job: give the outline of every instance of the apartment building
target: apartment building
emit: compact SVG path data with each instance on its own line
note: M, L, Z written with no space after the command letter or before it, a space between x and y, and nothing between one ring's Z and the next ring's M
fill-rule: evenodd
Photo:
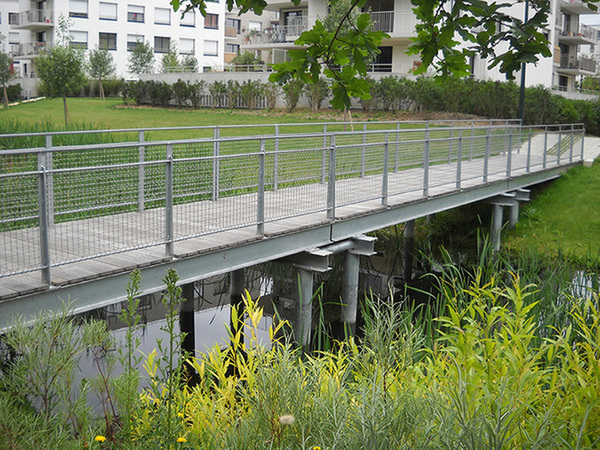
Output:
M58 20L61 16L68 19L71 44L84 49L107 48L115 60L117 76L128 77L127 68L129 55L139 41L149 42L154 50L157 71L163 55L174 45L181 57L188 55L196 57L201 68L219 67L223 65L225 49L224 31L225 25L225 1L208 2L206 18L194 11L184 14L174 12L168 0L116 0L110 1L88 0L47 0L43 1L21 0L0 0L0 33L7 37L8 50L15 60L15 66L20 76L26 78L35 75L34 57L57 43Z
M582 14L595 14L580 0L551 0L551 11L548 27L543 30L549 42L553 57L543 58L536 64L528 64L526 71L526 84L530 86L540 84L567 93L576 91L577 82L581 77L596 74L596 62L581 55L580 47L586 45L598 45L598 31L579 22ZM416 36L415 28L417 20L412 11L410 0L368 0L365 9L372 17L373 29L386 32L390 37L383 42L380 48L381 53L371 67L374 76L385 74L408 75L420 64L419 55L407 55L406 51L411 43L411 38ZM279 21L270 28L259 33L249 34L242 48L271 51L270 63L284 62L288 50L294 48L294 42L302 32L312 27L316 20L324 18L327 14L327 0L302 0L296 7L288 0L269 0L267 9L279 13ZM488 62L476 56L471 62L473 76L479 79L504 80L505 76L496 69L487 69ZM516 3L509 13L521 19L525 16L525 3Z

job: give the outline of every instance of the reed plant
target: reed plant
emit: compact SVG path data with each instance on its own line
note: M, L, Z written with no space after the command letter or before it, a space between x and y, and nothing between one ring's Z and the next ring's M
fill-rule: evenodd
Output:
M258 325L264 320L263 309L245 292L243 313L233 307L229 346L216 345L202 356L180 356L180 334L174 324L174 312L180 298L176 274L170 271L164 281L169 285L163 297L168 312L165 328L170 339L145 358L150 377L149 387L140 393L134 406L116 402L119 418L129 414L132 423L104 443L92 438L107 436L107 422L86 412L85 401L67 394L65 384L44 378L35 384L30 373L43 372L40 366L72 368L74 363L43 352L42 345L33 346L34 335L25 333L26 325L16 328L3 339L15 356L1 372L0 408L11 420L0 417L1 443L11 449L42 441L42 433L59 446L83 444L98 448L220 448L244 449L415 448L597 448L600 443L600 369L599 365L600 315L598 289L588 290L586 299L575 297L564 284L559 294L565 298L564 319L553 325L539 318L541 293L548 294L518 271L511 271L501 256L481 258L481 265L463 272L448 262L438 280L440 287L438 316L399 304L369 296L365 302L363 336L333 342L329 349L306 352L291 341L284 321L273 319L269 345L259 342ZM62 336L72 322L63 318L52 327L32 324L30 334L61 329L50 336ZM181 369L185 361L197 372L199 383L192 388L182 383ZM136 282L130 287L129 328L137 327L134 298ZM79 338L67 333L68 340L98 346L98 338L88 333ZM136 343L132 340L123 354L134 351ZM65 357L75 352L64 341ZM44 403L49 403L55 412L49 416Z

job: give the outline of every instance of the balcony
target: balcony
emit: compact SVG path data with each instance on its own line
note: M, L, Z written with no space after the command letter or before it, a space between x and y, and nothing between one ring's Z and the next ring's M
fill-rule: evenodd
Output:
M233 37L235 38L239 34L238 29L237 27L230 26L226 26L225 29L225 37Z
M596 12L591 10L588 5L584 3L580 0L562 0L560 3L561 10L566 11L573 14L595 14Z
M288 25L282 26L276 25L261 32L252 31L244 37L244 44L249 45L277 44L286 43L293 43L308 27L306 18L301 18L293 21Z
M394 29L394 11L376 11L374 12L370 12L369 14L371 18L372 26L372 31L381 31L387 33L393 33Z
M567 23L562 30L560 40L567 43L571 44L580 45L594 45L598 43L598 30L586 25L582 24L578 27L571 26Z
M583 57L577 58L572 56L564 55L560 59L560 71L566 73L577 75L578 74L587 74L591 75L595 74L596 70L596 62L592 59L587 58Z
M15 28L22 29L41 30L45 30L54 26L54 18L53 11L47 10L31 10L27 11L24 11L10 15L10 24Z
M45 42L34 42L36 43L31 43L11 44L10 49L11 56L16 58L23 57L34 57L39 54L45 52L50 46Z

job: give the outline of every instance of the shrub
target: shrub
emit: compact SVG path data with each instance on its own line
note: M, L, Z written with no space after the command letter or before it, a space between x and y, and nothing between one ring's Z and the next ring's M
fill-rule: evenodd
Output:
M303 88L303 82L297 79L293 79L284 84L282 88L284 93L284 100L289 112L292 112L297 106L302 94Z
M212 98L212 108L218 107L222 107L223 103L224 97L227 91L227 87L225 83L218 81L214 81L209 87L209 91Z
M21 85L19 83L7 86L7 91L8 101L11 102L17 101L21 99L22 89Z
M310 83L305 86L305 93L308 99L309 105L314 113L321 108L321 103L326 99L329 94L329 84L325 78L320 77L316 83Z
M232 109L236 108L237 106L238 99L241 93L241 86L237 80L227 80L227 87L226 91L228 107Z
M240 92L246 106L250 111L256 108L259 99L263 94L263 86L261 81L257 80L247 80L240 86Z
M268 109L273 110L276 106L278 97L281 91L280 86L276 83L270 82L266 82L263 87Z

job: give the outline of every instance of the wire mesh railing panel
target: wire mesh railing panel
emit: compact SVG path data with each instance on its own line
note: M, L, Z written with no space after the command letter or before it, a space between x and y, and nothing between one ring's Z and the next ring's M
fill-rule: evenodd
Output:
M2 200L0 204L0 276L38 269L41 265L39 246L40 248L38 186L39 174L29 172L18 174L10 174L4 173L0 174L0 191L2 191ZM3 163L8 159L3 158Z
M329 215L334 208L368 202L369 207L388 204L388 198L395 203L506 178L533 169L540 170L580 160L583 154L583 127L577 124L525 128L503 123L489 127L423 126L416 129L404 129L397 124L387 127L382 124L322 124L252 127L253 135L238 136L245 128L231 128L229 137L224 137L221 129L201 128L216 137L166 142L146 142L140 133L140 142L116 144L91 144L79 147L54 146L46 136L44 148L0 151L0 277L134 249L166 244L168 253L172 242L223 231L254 227L254 233L262 234L265 223L327 211ZM72 137L54 137L56 143ZM43 247L48 247L49 256L45 260Z
M329 151L319 148L293 151L289 150L266 154L266 160L267 173L271 176L265 195L265 222L273 221L326 210L327 206L327 179L329 168ZM276 176L277 184L271 182Z

